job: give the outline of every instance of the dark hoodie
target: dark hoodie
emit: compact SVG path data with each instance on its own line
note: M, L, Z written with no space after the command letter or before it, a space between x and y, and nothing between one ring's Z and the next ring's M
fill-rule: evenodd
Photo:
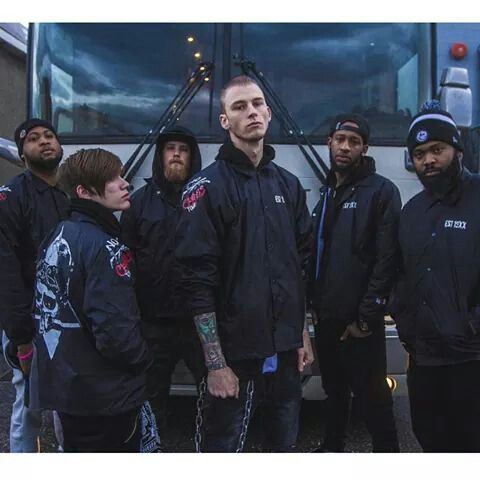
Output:
M134 253L137 265L136 290L143 321L156 322L169 318L185 317L187 313L178 292L179 273L175 260L175 232L181 211L180 203L181 191L165 178L163 170L162 152L164 144L171 140L183 141L189 145L191 153L189 175L185 183L196 173L201 170L201 156L197 141L189 130L178 125L158 137L152 168L152 177L146 180L146 184L132 195L131 208L123 213L121 219L123 242L131 248Z
M328 185L320 189L320 200L313 211L314 229L314 251L310 270L309 289L309 301L322 319L338 322L340 328L354 321L363 320L372 329L383 325L383 317L387 300L391 290L398 263L398 245L397 234L401 202L398 188L389 180L375 173L375 160L370 157L365 157L363 163L358 166L341 186L335 189L335 175L331 171L328 177Z

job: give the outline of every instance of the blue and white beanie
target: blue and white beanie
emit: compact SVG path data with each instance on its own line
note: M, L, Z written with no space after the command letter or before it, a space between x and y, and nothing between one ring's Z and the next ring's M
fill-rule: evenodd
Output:
M449 113L441 109L439 101L433 100L423 104L420 112L412 119L409 129L407 140L407 148L411 157L414 149L418 146L431 141L442 141L461 151L464 150L460 134L452 117Z

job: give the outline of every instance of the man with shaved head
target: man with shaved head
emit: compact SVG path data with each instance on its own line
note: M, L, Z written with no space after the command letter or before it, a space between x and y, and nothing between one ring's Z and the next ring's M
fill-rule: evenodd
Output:
M197 423L197 451L224 452L242 452L251 415L261 400L266 400L265 421L265 449L272 451L292 451L297 438L301 393L300 373L312 360L308 333L304 328L304 275L310 251L311 228L305 192L297 178L273 162L276 151L264 141L271 117L271 111L259 86L250 77L240 76L232 79L224 88L221 95L222 109L219 121L229 138L220 148L215 162L192 178L184 189L182 204L183 211L177 232L178 239L176 255L182 267L182 283L203 348L208 375L202 384Z

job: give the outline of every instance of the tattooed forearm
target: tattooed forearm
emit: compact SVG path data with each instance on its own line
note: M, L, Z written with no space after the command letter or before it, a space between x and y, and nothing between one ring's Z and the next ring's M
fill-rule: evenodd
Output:
M202 314L195 317L195 322L200 339L202 344L207 344L218 341L217 327L216 322L216 315L212 312L213 313Z
M216 316L214 312L195 316L194 320L204 353L207 370L217 370L226 367L226 362L223 355L217 331L217 327Z

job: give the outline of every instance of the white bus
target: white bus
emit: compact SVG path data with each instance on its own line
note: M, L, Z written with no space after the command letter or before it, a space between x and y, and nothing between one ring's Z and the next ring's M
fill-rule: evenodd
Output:
M330 121L338 113L352 111L360 113L369 120L372 132L369 152L376 160L377 171L397 183L404 203L421 188L406 154L405 140L410 120L423 102L436 94L444 67L460 67L470 72L472 84L479 84L475 53L456 59L448 51L454 42L473 42L480 32L480 26L475 24L286 24L276 23L212 24L173 23L165 24L71 24L50 23L30 25L28 55L29 67L28 114L52 121L60 134L66 155L82 148L100 145L117 154L125 163L147 132L153 127L200 62L212 62L216 68L177 120L190 128L200 141L204 166L212 162L225 136L217 120L220 112L219 91L232 76L242 73L234 56L252 60L321 157L328 163L326 140ZM266 140L276 148L276 162L298 176L307 192L308 205L311 210L317 201L320 181L289 133L274 117ZM404 378L406 358L392 322L387 322L388 366L392 386ZM476 90L472 92L465 77L462 82L448 85L448 76L444 89L453 88L470 95L470 110L475 121L479 112L471 106L479 104ZM306 375L304 392L305 398L321 398L319 376ZM152 150L133 178L134 187L140 186L151 171ZM175 391L190 391L190 387L184 387L178 374Z

